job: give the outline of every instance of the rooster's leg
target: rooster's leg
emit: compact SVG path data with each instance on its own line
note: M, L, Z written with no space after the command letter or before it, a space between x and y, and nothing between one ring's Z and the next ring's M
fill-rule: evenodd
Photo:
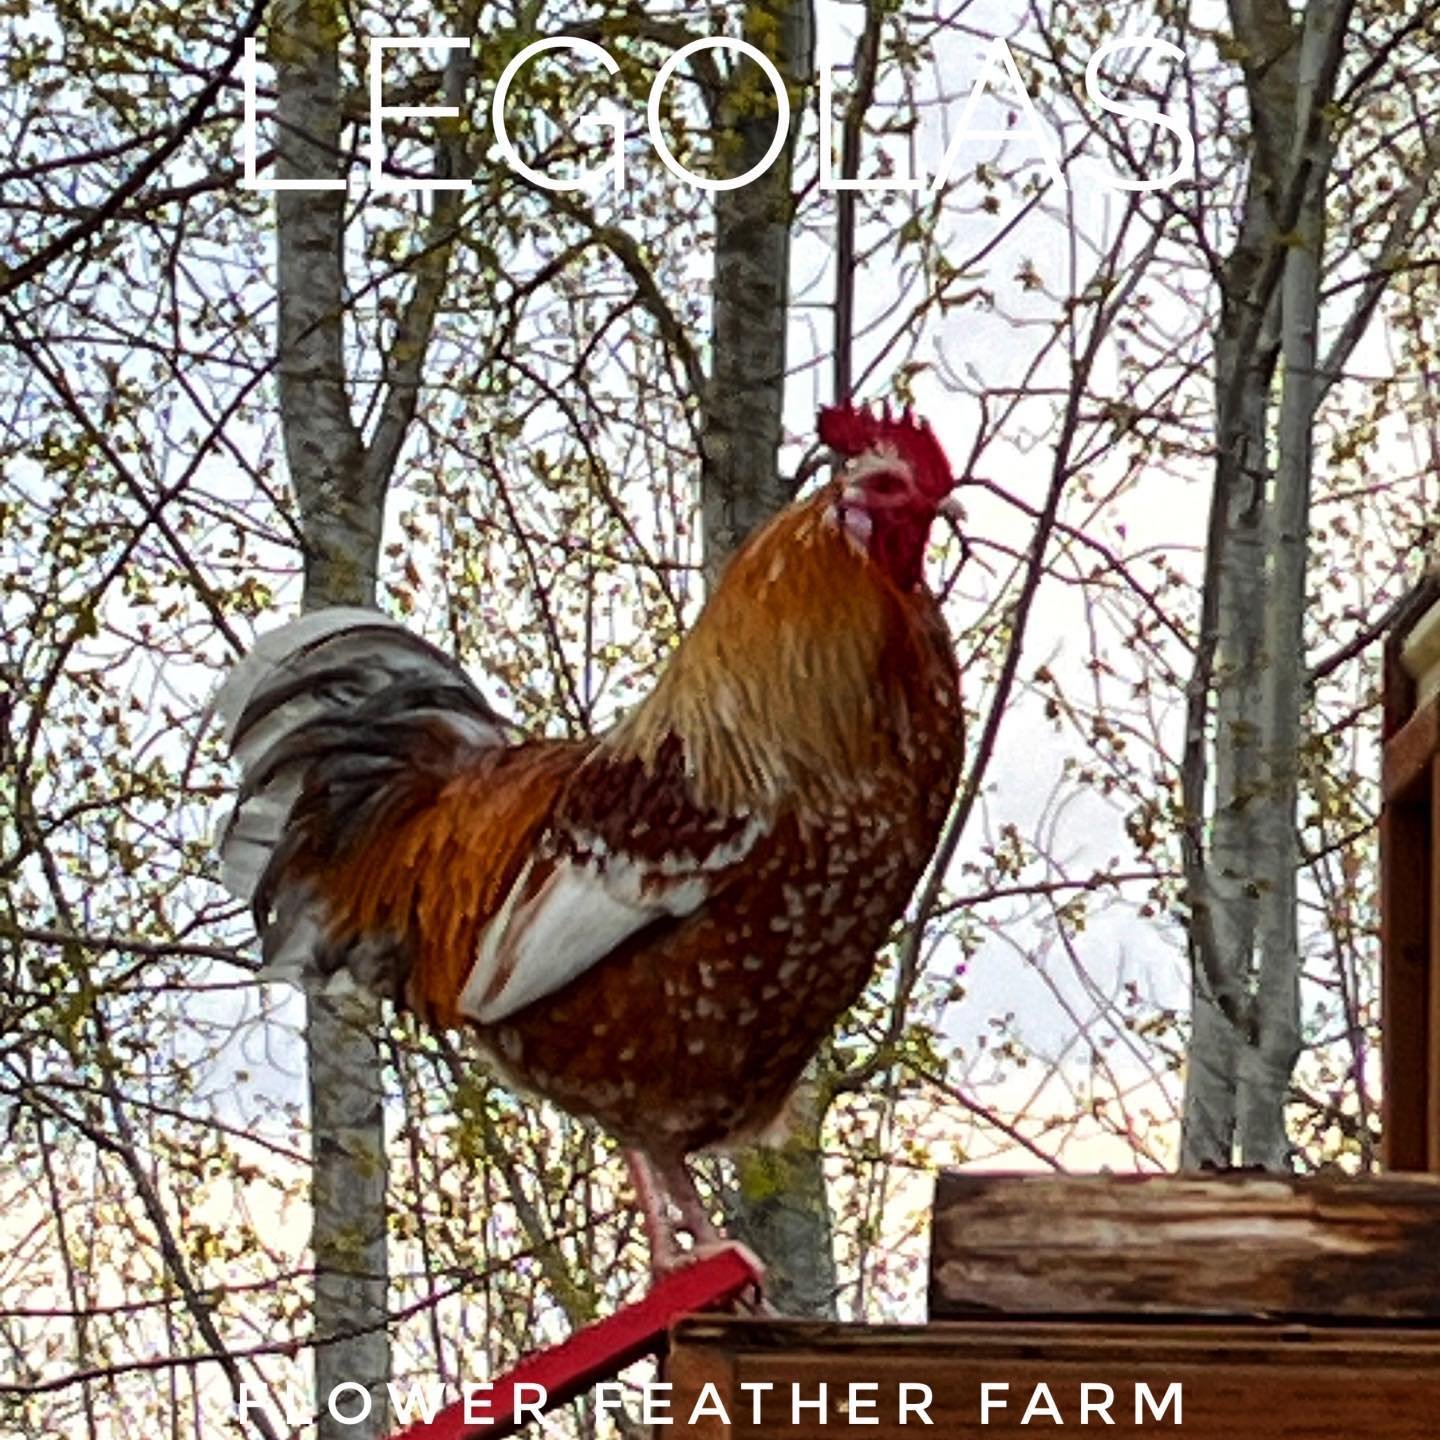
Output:
M686 1258L699 1259L721 1250L739 1250L757 1276L763 1277L765 1268L758 1256L745 1245L726 1236L723 1230L715 1225L708 1210L698 1192L685 1161L681 1159L668 1163L657 1163L657 1170L680 1213L684 1228L691 1234L693 1244ZM761 1284L758 1280L754 1293L747 1299L737 1302L740 1310L759 1316L775 1316L778 1312L765 1300Z
M749 1248L727 1238L714 1223L698 1192L683 1160L653 1161L639 1150L627 1149L623 1152L642 1213L651 1254L652 1280L657 1281L686 1264L725 1248L741 1249L757 1275L763 1275L764 1267ZM692 1245L688 1250L681 1247L668 1209L672 1201L677 1208L683 1228L691 1235ZM756 1295L743 1306L756 1314L774 1314L757 1287Z
M725 1236L714 1224L708 1211L696 1189L692 1178L684 1161L680 1160L657 1167L668 1194L678 1208L684 1228L688 1231L697 1250L725 1243Z
M642 1212L651 1254L652 1281L656 1282L686 1264L720 1250L731 1248L741 1250L757 1275L764 1275L764 1266L749 1248L729 1239L714 1225L683 1160L654 1163L640 1150L626 1149L623 1153ZM741 1308L760 1315L775 1315L757 1284L755 1295L741 1304ZM668 1207L673 1200L684 1226L693 1240L689 1251L680 1246Z
M623 1154L641 1210L650 1251L652 1277L658 1279L684 1263L685 1256L679 1245L668 1212L668 1196L656 1177L646 1156L638 1150L624 1149Z

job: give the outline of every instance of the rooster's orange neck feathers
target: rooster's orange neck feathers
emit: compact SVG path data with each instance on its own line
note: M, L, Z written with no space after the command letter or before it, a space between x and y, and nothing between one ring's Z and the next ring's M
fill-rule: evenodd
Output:
M923 556L931 525L955 483L945 454L927 423L910 414L875 413L845 404L820 411L819 434L847 462L830 485L776 517L742 546L650 696L612 731L601 746L606 752L636 757L653 770L665 745L680 741L693 800L725 812L771 813L788 801L821 806L854 799L887 751L906 750L910 720L907 695L934 635L943 631L934 601L923 585Z
M788 800L817 806L852 797L881 758L875 751L907 724L901 676L892 672L914 656L920 607L934 605L927 592L904 593L843 522L839 483L784 511L737 551L693 629L685 636L651 695L606 737L604 748L654 763L667 736L682 740L695 801L720 810L769 813Z

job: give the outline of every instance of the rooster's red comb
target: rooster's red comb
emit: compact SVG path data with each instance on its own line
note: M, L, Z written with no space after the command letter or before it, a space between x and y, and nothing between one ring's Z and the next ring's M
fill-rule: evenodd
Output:
M817 426L820 441L847 457L857 456L881 444L890 445L932 489L947 491L955 484L947 457L927 421L917 418L908 406L898 418L893 417L887 401L878 412L848 404L820 408Z

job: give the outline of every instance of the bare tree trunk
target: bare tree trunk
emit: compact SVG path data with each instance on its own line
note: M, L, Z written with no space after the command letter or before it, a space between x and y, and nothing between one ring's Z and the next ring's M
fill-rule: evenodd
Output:
M790 141L766 173L742 187L716 193L712 360L703 406L702 507L707 575L712 579L745 535L792 499L792 486L779 470L785 385L791 233L793 144L803 103L813 79L814 18L811 0L758 0L745 8L744 37L772 58L788 85L791 108ZM726 1195L727 1225L766 1261L769 1299L784 1313L825 1317L834 1315L836 1283L832 1221L819 1147L823 1118L802 1096L792 1108L792 1129L782 1145L736 1157L736 1186ZM712 99L718 147L730 176L747 172L763 158L775 135L776 109L769 81L748 61L734 67L726 93Z
M1333 99L1339 55L1352 6L1345 0L1312 0L1297 28L1285 0L1231 0L1230 13L1244 59L1253 135L1245 217L1225 273L1216 373L1218 445L1199 655L1191 695L1185 801L1194 828L1187 844L1187 879L1193 914L1192 1036L1186 1087L1182 1164L1288 1166L1285 1106L1300 1043L1297 825L1302 718L1309 497L1313 470L1313 423L1320 396L1317 349L1325 199L1334 150L1324 112ZM1203 759L1204 716L1211 691L1215 702L1214 794L1207 807ZM1275 467L1270 465L1272 403L1278 406ZM1276 397L1276 358L1284 361Z
M833 1220L823 1166L821 1143L825 1114L815 1100L819 1087L806 1080L792 1101L788 1132L780 1145L750 1149L735 1156L735 1187L726 1197L729 1232L755 1250L767 1264L766 1297L782 1314L818 1318L835 1318L838 1280L834 1258Z
M813 16L811 0L760 0L745 7L744 38L773 58L790 91L791 119L788 144L763 176L733 190L716 192L712 360L703 406L702 505L707 571L711 577L751 529L789 502L792 489L779 472L786 359L794 140L813 73ZM769 80L748 60L734 66L727 92L714 101L717 143L730 175L746 173L763 158L775 134L775 104Z
M1234 1020L1255 932L1256 813L1259 807L1263 621L1265 598L1264 522L1269 474L1267 451L1268 397L1278 356L1271 315L1256 346L1241 354L1245 304L1272 228L1258 175L1252 173L1243 225L1226 269L1216 366L1217 459L1206 583L1214 591L1214 674L1216 721L1213 806L1208 864L1192 880L1192 906L1205 923L1197 926L1192 948L1212 947L1212 953L1192 966L1192 1035L1186 1081L1181 1163L1187 1167L1228 1163L1233 1150L1240 1034ZM1197 815L1204 810L1204 794L1186 795L1187 808ZM1239 368L1246 370L1246 381L1235 390L1230 383Z
M385 1388L390 1374L390 1344L384 1324L388 1287L385 1143L377 999L360 993L341 998L310 995L306 1031L312 1149L312 1246L315 1267L314 1322L319 1440L378 1440L390 1430ZM303 605L306 610L337 603L374 604L384 493L366 482L363 440L351 414L344 353L343 190L278 192L279 386L283 440L306 548ZM277 86L277 178L317 178L339 175L341 167L338 44L342 21L336 0L283 0L273 15L272 44ZM359 1424L342 1426L328 1413L327 1399L342 1382L359 1383L372 1393L370 1417Z
M448 273L460 202L459 191L436 192L408 303L399 316L385 367L385 393L368 447L353 417L345 351L344 190L277 192L280 412L287 466L297 499L305 548L303 607L307 610L335 604L374 605L386 492L416 407L421 372ZM388 1332L387 1175L378 999L360 994L308 997L307 1050L311 1127L318 1440L377 1440L391 1431L386 1387L392 1369ZM271 21L277 89L277 177L317 179L342 174L338 49L344 25L338 0L281 0ZM344 1382L365 1386L373 1398L367 1420L341 1424L328 1413L327 1399ZM452 52L444 79L447 103L459 104L473 68L468 52ZM437 174L459 174L464 144L457 133L437 144ZM341 1412L352 1416L360 1407L352 1393Z
M1316 2L1305 26L1296 103L1296 144L1310 147L1310 175L1287 249L1281 295L1283 377L1279 404L1275 482L1267 528L1271 597L1266 612L1267 683L1262 714L1266 797L1258 822L1258 948L1253 1025L1242 1055L1238 1092L1237 1141L1244 1162L1277 1169L1289 1166L1291 1148L1283 1120L1290 1079L1301 1045L1299 985L1301 966L1297 920L1299 852L1297 833L1305 659L1304 642L1310 497L1313 478L1313 426L1320 393L1317 370L1321 263L1324 248L1326 187L1333 151L1326 131L1307 142L1305 120L1312 108L1331 101L1323 79L1325 51L1339 5Z

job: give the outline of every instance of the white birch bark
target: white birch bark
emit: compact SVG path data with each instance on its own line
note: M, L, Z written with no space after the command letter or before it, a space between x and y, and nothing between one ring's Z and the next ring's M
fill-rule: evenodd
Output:
M1295 64L1287 7L1275 0L1233 0L1230 18L1246 55L1247 89L1253 134L1242 224L1224 270L1216 351L1216 474L1207 554L1205 609L1201 650L1213 644L1213 670L1192 681L1201 704L1215 703L1213 760L1187 772L1185 801L1207 843L1186 859L1192 912L1192 1034L1188 1056L1182 1142L1182 1166L1229 1165L1235 1156L1237 1082L1256 926L1258 827L1266 590L1265 522L1270 474L1268 443L1270 399L1277 354L1278 297L1259 297L1265 313L1257 326L1254 306L1267 252L1275 236L1274 202L1283 169L1295 90ZM1192 714L1191 745L1205 746L1203 712Z
M736 189L716 193L711 366L703 399L702 502L707 571L711 576L752 528L789 502L792 492L779 470L786 359L794 143L813 73L813 17L811 0L760 0L745 7L745 38L773 57L790 90L789 143L764 175ZM731 175L745 173L761 160L774 139L776 119L770 84L761 76L754 91L756 68L747 62L735 70L727 94L714 98L714 117Z
M1258 896L1253 1021L1241 1053L1237 1089L1237 1147L1243 1163L1274 1169L1289 1168L1291 1150L1284 1119L1291 1074L1300 1052L1300 970L1297 885L1300 860L1297 833L1305 653L1304 637L1310 498L1313 479L1313 425L1320 391L1317 372L1321 266L1325 233L1326 184L1333 150L1324 131L1308 140L1310 111L1331 98L1322 88L1325 51L1340 6L1320 0L1307 12L1296 98L1295 161L1298 168L1302 147L1309 147L1310 172L1296 225L1289 239L1280 293L1282 372L1278 411L1275 478L1267 525L1270 594L1265 613L1266 680L1261 717L1264 753L1264 799L1257 822Z
M1274 368L1275 346L1267 330L1261 344L1244 356L1239 351L1240 306L1226 303L1217 344L1217 470L1211 543L1218 546L1207 569L1207 582L1216 588L1214 795L1208 861L1196 881L1209 926L1195 944L1214 947L1208 963L1192 968L1192 1035L1187 1069L1181 1163L1188 1168L1229 1159L1235 1139L1235 1091L1240 1035L1232 1017L1241 992L1244 958L1251 953L1255 928L1255 856L1259 769L1265 562L1263 528L1268 477L1266 453L1267 394ZM1226 279L1243 293L1269 226L1267 209L1252 183L1244 225ZM1228 382L1240 365L1249 371L1247 382L1233 392ZM1226 1015L1216 988L1228 989L1232 1015ZM1221 988L1210 981L1217 971L1225 978Z
M1244 59L1253 135L1246 214L1226 271L1217 349L1217 473L1206 572L1206 615L1213 626L1214 672L1197 667L1197 684L1213 690L1215 718L1213 779L1202 853L1192 844L1186 858L1194 921L1193 1029L1187 1074L1182 1164L1243 1164L1285 1169L1291 1153L1284 1120L1290 1079L1300 1048L1300 958L1297 916L1299 755L1303 744L1304 628L1314 418L1323 389L1316 369L1325 206L1333 149L1326 115L1353 6L1348 0L1310 0L1297 27L1284 0L1231 0L1230 16ZM1194 808L1206 788L1187 773L1187 803Z

